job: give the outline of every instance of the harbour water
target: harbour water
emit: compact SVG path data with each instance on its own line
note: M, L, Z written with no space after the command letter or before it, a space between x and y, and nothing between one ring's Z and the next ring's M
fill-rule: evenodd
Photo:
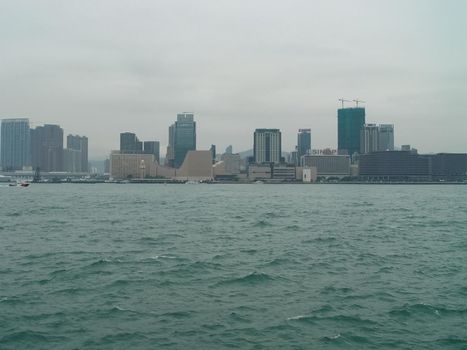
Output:
M37 185L26 188L0 186L0 349L391 349L467 349L467 186L283 185Z

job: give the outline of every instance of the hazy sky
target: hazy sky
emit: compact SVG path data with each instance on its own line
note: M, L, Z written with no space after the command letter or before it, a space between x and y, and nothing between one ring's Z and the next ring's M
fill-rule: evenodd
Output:
M89 137L91 158L101 157L119 146L119 132L133 131L142 139L160 139L163 156L168 138L168 126L175 120L177 112L194 111L197 123L198 149L207 149L213 142L221 152L229 143L238 151L252 148L253 129L262 127L281 128L284 151L294 149L297 128L312 128L312 148L336 147L338 97L366 100L367 122L395 124L395 145L409 143L423 152L450 151L467 151L467 1L394 0L324 1L300 0L65 0L0 0L0 117L29 117L33 124L59 123L67 133L85 134Z

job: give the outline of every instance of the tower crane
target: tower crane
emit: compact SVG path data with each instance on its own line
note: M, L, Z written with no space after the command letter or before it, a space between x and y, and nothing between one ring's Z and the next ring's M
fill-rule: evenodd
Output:
M352 101L344 99L344 97L341 98L337 101L340 101L342 104L342 108L344 108L344 103L347 102L352 102Z
M361 100L360 101L357 97L357 99L355 99L352 101L356 103L356 106L358 109L359 103L365 103L365 101Z

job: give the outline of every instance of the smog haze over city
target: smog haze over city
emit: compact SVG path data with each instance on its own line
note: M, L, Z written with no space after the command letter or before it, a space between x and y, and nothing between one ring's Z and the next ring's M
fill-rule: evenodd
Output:
M387 122L395 125L396 145L411 144L423 152L464 152L467 148L467 106L464 102L467 91L467 20L467 1L392 1L270 1L262 0L240 1L212 0L69 1L1 0L0 5L0 77L2 118L28 117L33 125L57 123L70 133L87 135L90 140L90 158L103 158L119 146L119 133L126 131L134 132L144 139L161 140L161 153L168 142L168 128L179 112L190 111L196 113L198 149L207 149L215 143L220 151L231 143L237 151L252 149L252 134L255 128L270 127L282 129L284 151L294 150L298 128L311 128L313 148L336 147L336 110L340 105L337 98L364 99L368 122Z

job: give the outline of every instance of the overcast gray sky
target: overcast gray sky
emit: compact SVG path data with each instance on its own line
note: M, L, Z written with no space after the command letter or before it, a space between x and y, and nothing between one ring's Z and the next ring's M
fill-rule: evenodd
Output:
M120 131L133 131L142 139L160 139L164 155L168 137L168 126L175 120L177 112L194 111L197 123L198 149L206 149L213 143L221 150L231 143L236 151L252 148L252 131L259 127L280 128L283 134L283 150L293 150L298 128L312 128L312 148L336 147L338 97L359 98L366 101L367 122L394 123L396 145L409 143L423 152L452 151L467 152L467 1L459 0L348 0L289 0L285 1L249 0L0 0L0 117L29 117L34 124L58 123L68 132L89 136L91 158L102 157L118 147Z

